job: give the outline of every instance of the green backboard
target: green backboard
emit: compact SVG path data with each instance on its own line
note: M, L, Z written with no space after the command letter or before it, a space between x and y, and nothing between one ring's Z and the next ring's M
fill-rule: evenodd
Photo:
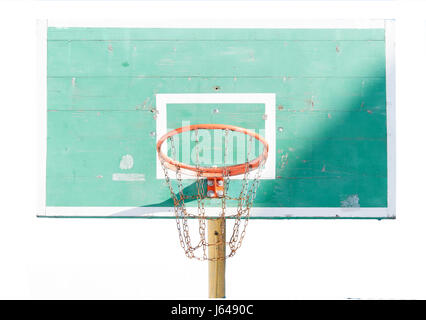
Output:
M43 174L44 204L38 216L59 217L173 217L173 205L156 152L156 141L167 131L191 124L210 123L229 124L257 131L268 141L270 149L251 216L257 218L394 218L393 43L390 23L384 23L382 27L365 28L235 29L164 29L95 27L47 28L45 46L46 79L47 83L45 148L46 168ZM205 135L202 156L205 165L216 165L215 153L222 140ZM235 136L231 150L234 164L242 161L247 150L247 141ZM178 146L179 158L193 161L193 136L187 140L181 139ZM237 192L241 186L241 178L231 179L231 189ZM194 180L184 179L185 191L192 192ZM208 207L213 211L218 204L212 202ZM197 206L189 201L188 206Z

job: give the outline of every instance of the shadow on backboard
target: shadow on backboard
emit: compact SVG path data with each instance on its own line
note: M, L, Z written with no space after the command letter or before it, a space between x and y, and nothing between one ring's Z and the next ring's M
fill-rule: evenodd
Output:
M169 216L174 217L174 202L171 197L159 203L153 203L149 205L142 206L136 207L118 212L111 215L113 217L135 217L164 216ZM197 184L198 183L194 182L181 190L184 195L197 195ZM185 199L185 203L190 203L196 201L196 198L189 198ZM202 180L203 186L203 190L206 190L207 186L205 180ZM174 197L179 198L179 192L176 192Z
M377 76L368 78L366 86L361 78L359 82L342 79L347 87L346 99L329 100L328 104L321 101L322 95L317 102L314 96L307 100L305 107L298 109L285 106L277 110L277 128L284 127L284 134L277 136L276 180L261 180L254 206L276 208L288 208L313 207L354 209L362 207L387 207L387 156L386 145L387 141L386 124L386 78L379 65ZM121 211L112 215L116 217L174 217L173 200L169 198L163 201ZM197 194L195 182L182 189L185 195ZM329 86L330 94L339 89ZM187 204L196 201L196 199L187 199ZM287 131L286 123L293 131ZM350 86L355 86L354 90L350 90ZM307 97L312 93L306 92Z

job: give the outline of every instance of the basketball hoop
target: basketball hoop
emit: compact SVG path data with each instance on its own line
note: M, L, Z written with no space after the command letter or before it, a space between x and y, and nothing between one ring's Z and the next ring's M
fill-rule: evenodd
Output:
M268 154L268 144L265 139L256 133L243 128L230 125L210 124L201 124L199 125L192 125L179 128L169 132L162 137L160 139L157 144L157 150L161 163L165 164L167 168L176 172L179 170L185 170L190 175L198 176L208 178L222 178L227 175L232 176L244 174L247 170L252 171L259 167L261 163L266 161ZM230 166L216 167L208 167L192 166L173 160L161 151L162 144L168 139L178 134L189 131L195 131L200 129L213 130L229 130L242 133L258 140L263 144L264 148L263 153L255 159L245 163Z
M187 126L170 131L159 139L157 145L158 156L164 172L165 178L170 190L171 197L174 203L174 209L179 235L180 243L185 252L186 256L200 260L220 260L233 256L240 247L243 239L253 201L255 198L260 176L268 155L268 144L264 138L255 132L242 128L230 125L212 124L200 124ZM210 218L206 216L205 205L205 199L216 198L221 200L222 207L217 218L234 218L235 222L230 240L226 242L230 250L229 254L221 257L207 257L206 248L213 245L218 245L218 243L209 243L206 238L205 220ZM199 165L198 133L200 129L211 130L223 130L225 145L224 156L226 165L219 167L207 167ZM176 161L176 150L174 140L174 136L187 131L195 131L195 143L196 162L195 166ZM230 131L240 132L248 137L248 145L245 163L227 166L226 161L228 154L228 139ZM197 193L192 195L185 195L183 191L182 174L196 177ZM238 197L230 197L228 193L230 176L242 175L242 187ZM199 231L200 241L193 245L189 232L188 218L195 218L199 220ZM263 146L263 150L259 156L250 161L253 139L260 141ZM236 213L232 215L226 214L226 201L237 201ZM191 214L185 204L186 199L197 200L196 214ZM168 170L176 172L178 192L174 192ZM170 141L172 159L162 151L164 141ZM248 181L249 172L257 170L253 179ZM242 231L240 233L240 225L241 219L245 219ZM207 193L204 187L204 183L207 178ZM201 255L194 254L199 250L203 251Z

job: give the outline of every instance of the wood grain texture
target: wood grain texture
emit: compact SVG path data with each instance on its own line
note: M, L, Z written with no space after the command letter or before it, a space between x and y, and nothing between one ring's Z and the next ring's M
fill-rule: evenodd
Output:
M317 111L358 109L379 108L383 111L387 108L385 104L386 94L384 77L366 78L338 78L332 77L312 78L276 77L256 78L252 77L210 78L201 77L175 78L143 78L131 77L127 78L115 77L48 77L48 110L150 110L155 107L155 94L162 93L192 93L196 92L209 93L267 93L272 92L276 93L277 111L286 110L310 110Z
M211 259L220 259L216 261L209 261L208 267L209 271L209 298L225 298L225 275L226 259L219 260L226 256L226 223L225 219L208 219L208 244L217 244L208 246L208 257Z
M72 40L85 41L89 40L94 41L109 41L113 40L117 41L140 40L188 40L194 41L203 40L209 40L213 41L222 40L232 41L253 40L261 41L274 40L279 40L306 41L313 40L317 41L321 40L326 41L337 40L346 41L350 40L367 41L384 41L385 34L384 29L260 29L253 29L249 28L239 29L231 28L206 29L183 28L166 29L158 28L102 28L48 28L48 37L50 41L61 40L69 41Z
M260 77L295 77L299 76L312 77L376 77L385 75L385 67L381 62L384 58L384 42L380 41L267 41L201 41L115 41L107 42L85 41L60 41L48 42L48 77L57 76L136 77Z

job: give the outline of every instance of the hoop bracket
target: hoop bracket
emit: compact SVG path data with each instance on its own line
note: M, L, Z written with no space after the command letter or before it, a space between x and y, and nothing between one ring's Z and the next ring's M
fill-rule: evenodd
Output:
M217 178L208 178L207 181L207 197L212 198L222 198L224 195L224 179L219 177Z

